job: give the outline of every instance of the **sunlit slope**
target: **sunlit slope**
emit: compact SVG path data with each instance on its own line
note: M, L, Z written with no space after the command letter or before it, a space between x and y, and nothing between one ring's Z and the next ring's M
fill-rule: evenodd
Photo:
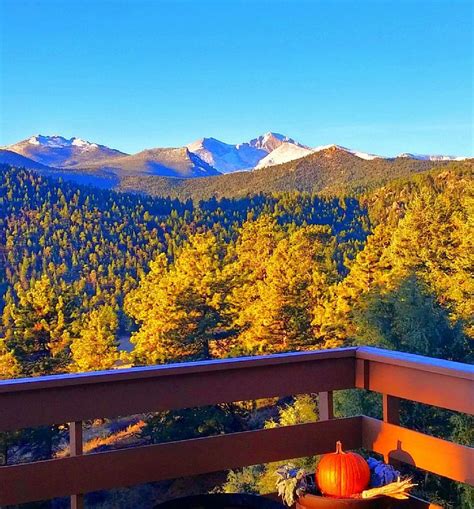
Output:
M448 162L432 161L425 161L403 158L366 160L337 147L332 147L284 164L257 169L252 171L223 175L213 178L190 179L142 178L126 177L121 181L120 190L137 190L160 196L173 196L184 198L204 199L211 197L236 197L259 193L295 191L318 192L329 190L336 192L356 186L364 186L371 183L387 181L391 179L410 175L445 165Z

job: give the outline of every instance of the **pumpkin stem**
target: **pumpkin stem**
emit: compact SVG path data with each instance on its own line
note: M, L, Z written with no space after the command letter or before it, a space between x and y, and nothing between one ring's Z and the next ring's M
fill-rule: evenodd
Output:
M344 454L344 451L342 449L342 443L339 441L337 441L336 444L336 453L339 454Z

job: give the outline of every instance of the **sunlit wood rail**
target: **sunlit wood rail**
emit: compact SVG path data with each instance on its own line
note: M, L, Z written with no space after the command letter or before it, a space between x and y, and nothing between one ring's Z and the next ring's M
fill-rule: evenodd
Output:
M277 461L333 451L336 440L342 440L347 449L364 448L383 454L387 458L405 462L434 473L465 483L474 484L474 449L399 427L399 397L474 415L474 369L469 365L372 348L362 347L148 367L102 372L0 381L0 431L18 430L26 427L70 423L70 457L0 467L0 506L71 495L71 508L82 508L84 493L218 471L271 461ZM244 432L96 453L82 454L82 422L89 419L130 415L134 414L304 393L319 393L320 422L271 429ZM334 390L364 388L383 394L383 421L362 416L333 420L332 395ZM407 507L431 507L428 503L413 500Z

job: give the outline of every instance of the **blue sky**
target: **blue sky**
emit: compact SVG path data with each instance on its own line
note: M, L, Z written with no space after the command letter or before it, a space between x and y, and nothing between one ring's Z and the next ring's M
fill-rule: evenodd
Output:
M129 152L155 146L179 146L204 136L212 136L234 144L270 130L287 134L311 146L334 143L389 156L403 151L473 155L473 76L472 3L468 0L353 0L153 1L1 0L0 144L8 144L38 133L77 136Z

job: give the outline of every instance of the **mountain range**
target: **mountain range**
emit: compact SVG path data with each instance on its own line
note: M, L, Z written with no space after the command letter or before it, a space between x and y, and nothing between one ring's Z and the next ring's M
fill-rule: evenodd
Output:
M53 136L36 135L0 149L0 162L9 162L14 157L9 153L15 153L27 159L18 160L21 164L34 169L39 169L38 164L44 167L66 170L104 170L119 176L143 174L185 178L202 177L251 169L284 162L308 155L311 149L286 136L275 133L267 133L249 141L234 145L222 142L214 138L202 138L184 147L172 148L157 148L147 149L135 154L128 154L111 148L74 137L70 139L57 135Z
M314 190L343 183L354 182L368 178L375 179L387 174L400 175L405 174L408 167L410 172L421 171L438 164L466 159L461 157L440 155L424 155L405 153L393 158L384 157L335 145L320 146L311 148L281 134L269 132L249 141L234 145L212 138L202 138L183 147L171 148L153 148L130 154L75 137L35 135L17 143L0 148L0 163L22 167L101 187L116 187L146 191L152 189L156 192L173 194L176 189L185 190L199 189L199 194L220 194L227 184L234 191L237 185L239 194L293 188L289 183L293 178L295 189ZM191 190L184 194L195 195Z
M132 172L168 176L187 177L210 176L220 173L229 173L285 163L334 146L364 159L389 158L349 149L338 145L328 145L311 148L300 143L289 137L277 133L269 132L247 142L232 145L213 138L202 138L183 147L175 148L155 148L144 150L136 154L130 154L75 137L69 139L58 135L51 136L35 135L16 143L1 148L1 163L8 156L5 151L13 152L46 167L68 169L107 169L125 173ZM462 157L442 155L426 155L403 153L396 157L420 160L439 161L462 160Z

